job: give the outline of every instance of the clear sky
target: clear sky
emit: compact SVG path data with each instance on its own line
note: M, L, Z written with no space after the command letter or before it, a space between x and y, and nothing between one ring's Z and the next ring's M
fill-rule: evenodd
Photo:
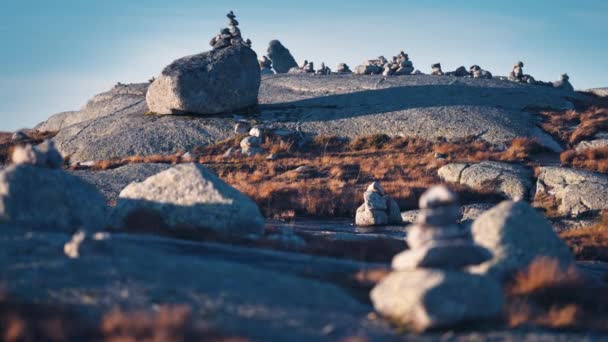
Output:
M575 87L581 89L608 85L608 0L469 0L412 0L358 1L311 0L297 1L273 0L232 0L228 1L180 0L0 0L0 130L12 130L32 126L57 112L79 109L94 94L110 89L117 82L145 82L174 59L209 49L208 42L226 23L225 13L231 9L236 12L244 36L251 39L258 55L264 54L269 40L279 39L289 48L299 62L307 59L319 64L323 61L333 68L340 62L346 62L353 68L364 60L382 55L389 57L403 50L408 53L416 68L429 73L431 63L441 62L444 70L452 70L461 65L477 64L497 75L506 75L517 60L525 61L525 72L543 80L556 80L561 73L568 72Z

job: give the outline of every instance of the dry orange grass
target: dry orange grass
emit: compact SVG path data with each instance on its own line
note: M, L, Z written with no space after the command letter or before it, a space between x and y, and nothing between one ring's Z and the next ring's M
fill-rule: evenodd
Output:
M592 148L579 151L573 150L567 150L560 155L560 158L562 165L595 172L608 173L608 147L603 148Z
M559 235L567 243L578 259L585 260L599 260L608 262L608 213L605 212L602 216L601 222L591 227L575 229L563 232Z
M437 176L437 169L449 162L462 161L476 162L484 160L518 161L523 163L533 154L543 152L537 141L525 138L516 138L505 151L483 141L470 139L453 142L431 142L414 138L392 138L385 135L375 135L351 140L335 137L317 137L306 146L297 147L295 140L273 137L265 138L263 148L280 154L282 158L272 161L266 160L264 156L223 158L223 154L229 147L237 147L241 137L226 140L217 144L195 149L191 154L199 156L196 161L214 170L220 178L249 196L258 204L266 217L277 218L291 218L295 216L326 217L352 217L362 201L361 195L367 185L373 181L379 181L390 195L396 199L402 209L415 208L417 199L426 188L441 181ZM154 162L175 164L189 161L177 154L164 156L133 157L97 162L92 169L106 169L132 163ZM460 193L464 201L498 201L498 197L490 191L475 191L453 184L454 190ZM447 157L440 161L433 156L437 151ZM300 172L295 170L301 166L308 167L308 171Z
M52 305L34 304L12 300L6 297L0 298L0 340L10 342L61 341L141 342L190 341L241 342L247 339L233 338L222 335L212 330L205 323L195 323L191 316L191 308L184 306L162 306L154 312L146 312L142 311L128 312L118 310L112 311L103 316L99 323L89 320L85 320L81 315Z
M574 266L561 266L558 261L543 257L536 260L525 270L518 274L506 289L507 298L506 319L509 327L528 326L536 326L554 328L604 330L608 329L608 318L605 313L608 308L608 287L595 287L587 285Z
M540 114L543 120L542 128L557 138L564 143L572 146L580 141L589 139L599 132L608 130L608 106L604 104L600 106L594 105L581 110L570 110L561 112L549 111L541 111Z

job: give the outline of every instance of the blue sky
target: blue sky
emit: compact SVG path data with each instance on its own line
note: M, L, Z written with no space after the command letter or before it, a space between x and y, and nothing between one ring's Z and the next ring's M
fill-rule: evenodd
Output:
M225 12L235 10L245 37L251 38L258 55L264 54L269 40L279 39L289 48L299 62L305 59L326 63L334 69L341 61L353 67L366 59L384 55L389 57L404 49L418 69L429 73L431 63L441 62L445 70L477 64L499 75L506 75L517 60L526 62L525 72L543 80L556 80L562 72L568 72L575 88L608 86L608 0L513 0L509 1L477 0L466 1L442 0L333 1L237 0L225 1L181 0L0 0L0 40L3 47L0 56L0 130L12 130L32 126L57 112L79 109L94 94L110 89L117 82L143 82L156 75L174 59L209 49L208 42L226 23Z

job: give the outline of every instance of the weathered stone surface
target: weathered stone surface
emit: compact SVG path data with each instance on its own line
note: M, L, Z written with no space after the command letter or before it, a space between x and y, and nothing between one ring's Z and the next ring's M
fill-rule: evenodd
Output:
M504 279L520 269L524 268L536 258L543 256L556 259L565 264L574 262L573 255L563 241L555 234L549 221L527 203L522 201L516 202L506 201L484 213L473 223L472 228L473 237L476 243L490 250L493 254L492 260L478 266L471 267L473 272L488 274L499 279Z
M35 128L40 131L59 131L73 125L89 121L116 114L145 102L145 95L148 89L149 83L141 83L139 84L118 84L108 91L94 96L83 108L78 111L72 111L60 113L52 116L47 120L37 125Z
M140 164L130 164L113 169L97 171L81 170L68 172L77 177L95 186L103 195L107 202L115 202L120 192L128 185L134 182L141 182L154 175L171 168L170 164L142 163Z
M527 107L540 107L568 109L573 107L566 97L578 98L585 95L562 92L558 89L501 81L497 79L488 80L421 75L404 77L393 77L383 81L381 76L332 75L321 78L304 75L265 76L260 89L258 121L266 122L273 121L276 128L317 135L335 135L352 138L380 133L392 136L404 135L433 140L440 137L450 140L473 136L497 144L506 144L517 136L535 137L543 144L558 151L562 148L549 136L536 127L536 118L523 110ZM162 153L172 153L223 140L232 136L235 122L227 117L196 117L143 115L149 110L142 94L135 105L124 107L122 96L110 93L107 105L119 108L110 115L63 128L54 139L60 151L73 162Z
M153 312L161 305L186 305L192 308L193 324L208 324L225 334L255 341L334 341L355 335L363 335L374 341L388 340L393 333L385 323L365 319L372 308L353 297L330 280L345 277L368 267L365 263L208 243L198 243L157 237L114 234L103 240L86 239L81 245L78 258L70 259L63 255L64 244L72 238L69 234L24 231L21 227L3 227L0 237L0 266L5 290L13 296L28 303L43 303L76 311L79 315L99 322L103 314L117 308L127 311L142 310Z
M490 209L496 205L488 203L480 203L478 204L474 204L464 205L460 207L460 215L458 219L460 222L464 222L473 220L477 218L484 212ZM401 213L403 221L406 223L414 223L420 213L420 210L409 210Z
M385 210L374 210L367 208L365 203L358 208L356 213L355 224L359 226L380 226L388 224L388 216Z
M160 219L170 228L178 226L186 226L194 228L207 229L222 234L232 235L243 234L261 234L264 229L264 220L256 204L246 196L225 183L203 166L195 164L182 164L157 174L139 183L132 183L121 191L116 207L113 213L117 225L122 226L131 215L142 210L158 213Z
M587 92L589 92L598 96L603 97L608 97L608 87L604 87L606 88L598 88L588 89Z
M608 208L608 175L586 171L559 167L543 167L539 169L537 181L537 194L543 193L547 193L556 197L559 202L559 211L564 215L575 216Z
M276 72L280 74L289 72L290 69L298 66L294 58L289 51L280 41L276 40L272 40L269 44L269 46L267 50L268 56L271 60L274 68Z
M0 172L0 222L7 222L37 230L54 230L66 232L72 232L78 229L93 230L101 230L105 228L107 211L105 201L99 192L91 185L59 169L50 169L25 164L11 166Z
M521 165L486 161L476 164L466 164L446 165L438 170L438 174L444 181L457 182L475 189L494 188L498 192L512 199L529 199L531 189L533 184L532 177L532 172Z
M204 114L215 114L238 110L256 105L261 79L257 56L254 51L242 44L178 59L164 69L161 74L149 87L146 97L149 110L157 114L181 114L185 113Z
M417 270L404 272L394 272L381 281L371 292L371 298L375 308L382 315L394 321L419 331L456 326L461 323L477 320L486 320L498 317L501 313L503 302L502 288L490 278L460 272L431 270Z

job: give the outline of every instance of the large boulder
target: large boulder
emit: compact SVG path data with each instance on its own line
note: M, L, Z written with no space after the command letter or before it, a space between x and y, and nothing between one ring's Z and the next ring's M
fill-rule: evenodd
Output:
M257 235L263 233L264 227L264 220L257 206L251 199L225 183L203 166L196 164L182 164L150 177L144 181L131 183L120 194L113 214L116 226L124 226L126 222L137 223L138 213L156 213L168 228L184 227L209 230L224 235L243 235L252 234Z
M440 328L450 327L476 320L487 320L500 316L503 304L502 288L491 278L461 272L420 269L421 270L394 272L382 280L371 292L371 298L375 308L380 314L399 324L418 331Z
M277 73L288 73L291 68L298 67L297 63L294 58L286 47L282 45L280 41L276 40L272 40L269 44L269 46L267 50L268 56L272 62L274 69Z
M564 264L574 263L573 255L563 241L555 234L549 221L541 214L527 203L522 201L515 202L506 201L484 213L475 220L471 228L475 242L493 252L493 259L483 264L471 268L472 272L488 274L500 280L506 279L517 271L526 267L535 259L539 257L548 257L553 258Z
M498 162L486 161L476 164L457 163L445 165L438 170L438 174L443 181L459 183L480 190L490 188L494 188L500 193L511 199L528 199L530 196L530 191L533 185L532 176L532 172L521 165Z
M574 217L587 213L600 211L608 208L608 175L586 171L559 167L540 167L537 179L537 187L536 191L537 195L543 193L555 196L559 203L559 212L564 215Z
M150 111L159 114L182 114L186 113L201 114L215 114L238 110L257 105L261 76L257 56L253 50L243 45L236 45L178 59L164 69L161 74L151 85L146 96L146 100Z
M56 230L66 232L72 232L79 229L92 230L101 230L105 228L107 211L105 201L101 194L91 185L59 169L51 169L28 164L13 165L0 172L0 222L6 222L37 230Z

